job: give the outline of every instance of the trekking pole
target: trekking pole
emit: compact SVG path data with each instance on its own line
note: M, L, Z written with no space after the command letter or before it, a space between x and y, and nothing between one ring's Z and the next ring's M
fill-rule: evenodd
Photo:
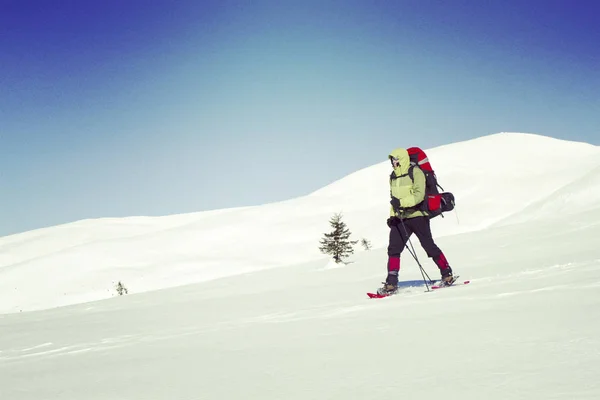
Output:
M427 289L426 291L430 291L428 282L426 281L429 280L429 284L433 284L433 282L424 269L418 259L416 252L408 234L408 232L401 218L399 218L407 239L407 241L410 246L411 247L407 246L408 251L415 260L418 265L425 284ZM396 227L401 235L401 233L397 225Z

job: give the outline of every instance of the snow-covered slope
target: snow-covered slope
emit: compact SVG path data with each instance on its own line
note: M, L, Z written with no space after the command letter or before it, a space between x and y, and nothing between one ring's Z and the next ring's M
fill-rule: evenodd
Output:
M454 216L434 220L437 240L462 278L472 280L472 284L426 293L416 263L407 254L402 260L399 295L383 300L368 300L364 292L374 290L385 276L388 162L366 168L306 197L264 206L157 218L106 219L69 224L0 239L0 305L3 311L42 309L34 312L0 314L0 398L14 400L195 399L368 399L372 398L490 400L534 399L589 400L600 398L596 374L600 363L600 295L600 247L596 246L600 232L600 160L597 147L523 134L501 134L428 150L442 184L456 194L459 203L460 225ZM356 237L367 236L378 247L357 253L350 264L334 268L314 250L332 212L343 211ZM112 296L111 282L121 279L135 294L57 308L53 306ZM435 277L437 269L414 242L426 272ZM203 282L143 293L139 291L196 281Z
M121 280L134 293L236 275L252 271L326 259L318 252L317 243L323 232L329 230L328 219L335 212L343 212L355 238L369 238L375 247L385 247L387 241L388 185L389 163L385 162L363 169L305 197L268 205L162 217L137 217L114 219L87 220L0 238L0 313L40 309L111 297L115 294L114 284ZM549 217L595 207L598 202L598 173L600 166L600 148L588 144L562 141L537 135L503 133L427 150L442 186L455 194L457 201L456 214L433 220L434 231L437 237L481 230L494 225Z

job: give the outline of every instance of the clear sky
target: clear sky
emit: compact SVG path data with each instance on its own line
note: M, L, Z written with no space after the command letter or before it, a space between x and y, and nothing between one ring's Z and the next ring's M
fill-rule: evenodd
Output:
M304 195L361 168L383 161L393 147L418 145L426 148L503 131L529 132L600 145L600 2L569 0L340 1L176 1L140 0L66 1L0 0L0 236L86 218L171 214L267 203Z

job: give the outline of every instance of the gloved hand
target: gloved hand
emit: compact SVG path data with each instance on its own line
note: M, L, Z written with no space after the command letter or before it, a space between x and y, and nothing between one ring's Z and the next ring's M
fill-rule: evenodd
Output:
M399 199L393 196L390 202L390 203L396 213L399 213L401 208L401 204Z
M386 222L387 222L388 227L397 226L398 222L398 218L396 217L391 217L389 218L388 218Z

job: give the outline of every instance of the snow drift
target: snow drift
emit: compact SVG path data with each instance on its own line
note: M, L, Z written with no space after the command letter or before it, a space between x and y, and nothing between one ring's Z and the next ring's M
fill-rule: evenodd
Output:
M121 280L135 293L215 279L270 268L326 259L318 252L317 243L323 232L329 229L328 220L334 212L343 212L354 238L369 238L376 249L387 244L388 182L389 166L387 160L352 174L322 189L301 198L266 205L161 217L110 218L81 221L0 238L0 313L41 309L112 297L115 283ZM500 224L507 224L582 212L592 212L600 203L600 148L588 144L564 141L532 134L503 133L426 150L443 187L456 195L456 213L433 220L434 235L438 237L482 230Z
M409 255L402 258L399 295L380 300L368 300L364 292L373 290L385 276L388 161L366 168L305 197L270 205L156 218L141 217L77 222L0 239L0 354L0 394L11 400L198 399L369 399L373 398L490 400L529 399L591 400L600 398L597 370L600 363L600 295L600 252L599 147L524 134L500 134L427 150L442 184L457 196L459 214L433 220L437 241L458 273L472 284L425 293L418 267ZM343 211L355 237L371 238L375 248L357 252L349 265L334 265L315 250L332 212ZM134 295L83 303L113 296L113 281L123 280ZM437 270L415 243L424 267L433 277ZM228 243L239 239L243 249L233 254ZM281 261L292 259L298 265L285 265Z

